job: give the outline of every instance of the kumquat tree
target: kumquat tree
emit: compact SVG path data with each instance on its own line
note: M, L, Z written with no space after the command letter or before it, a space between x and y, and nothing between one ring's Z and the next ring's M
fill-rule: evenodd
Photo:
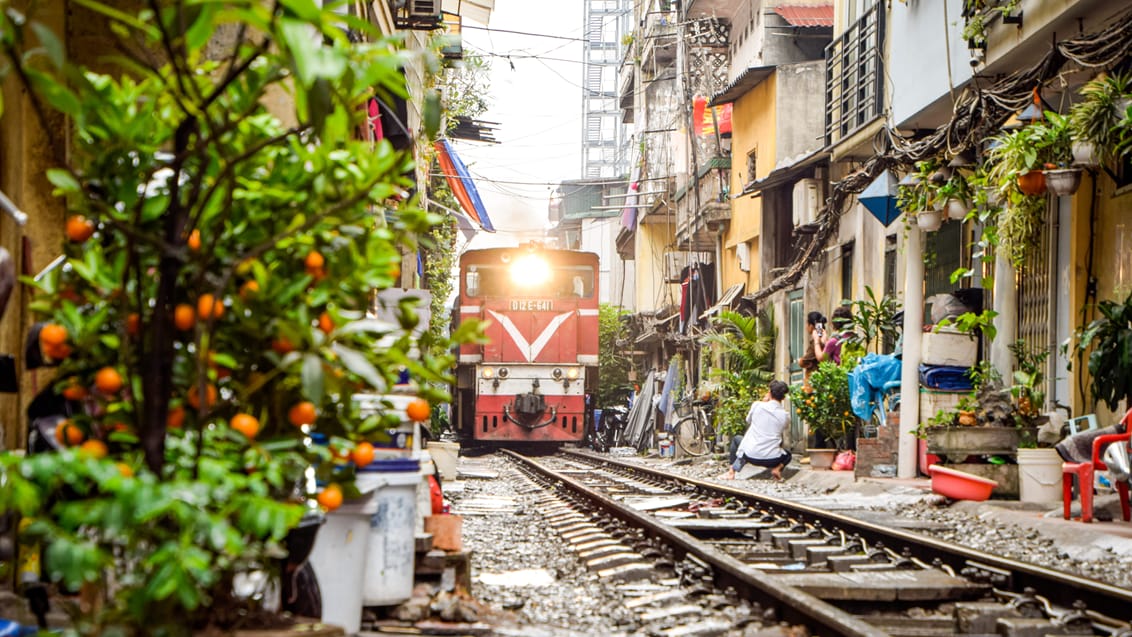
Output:
M117 46L96 72L68 58L66 45L34 15L7 7L0 23L6 74L29 90L43 128L51 134L57 166L46 174L67 210L64 264L34 282L41 349L58 367L55 388L67 400L69 416L55 431L64 449L57 453L0 457L0 506L32 520L25 532L45 543L45 574L65 587L92 589L103 601L85 610L74 627L81 633L180 634L196 628L233 626L256 602L233 595L233 577L269 564L285 534L298 523L308 498L331 510L352 494L352 466L373 460L371 441L405 418L426 420L432 403L443 401L451 348L418 325L417 309L408 301L392 309L397 321L381 321L369 314L375 291L396 285L402 260L440 219L413 204L412 159L386 142L362 142L355 135L366 98L407 94L402 66L431 63L365 23L312 0L155 1L127 4L84 0L71 3L73 18L103 21ZM389 393L406 373L417 396L406 409L363 414L352 396ZM264 106L268 96L291 95L294 111L279 117ZM326 488L308 491L303 475L313 465ZM327 433L329 446L311 445L309 432ZM425 121L439 121L439 105L432 100ZM471 326L452 336L455 341L476 337Z

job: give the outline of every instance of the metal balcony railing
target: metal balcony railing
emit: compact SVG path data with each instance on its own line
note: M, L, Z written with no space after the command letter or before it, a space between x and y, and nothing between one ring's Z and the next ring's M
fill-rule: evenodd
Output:
M827 145L832 145L847 137L883 113L883 52L885 3L877 2L825 49L826 69L826 99L825 140Z

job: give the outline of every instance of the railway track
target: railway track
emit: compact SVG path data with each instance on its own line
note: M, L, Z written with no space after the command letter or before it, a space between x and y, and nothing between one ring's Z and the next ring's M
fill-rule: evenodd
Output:
M802 505L690 479L583 452L568 451L555 457L534 459L508 453L530 478L548 488L542 514L568 545L599 575L639 583L640 595L626 589L648 635L720 635L738 626L783 624L814 635L887 635L914 637L963 634L1020 637L1088 634L1132 637L1132 591ZM725 616L723 609L740 609Z

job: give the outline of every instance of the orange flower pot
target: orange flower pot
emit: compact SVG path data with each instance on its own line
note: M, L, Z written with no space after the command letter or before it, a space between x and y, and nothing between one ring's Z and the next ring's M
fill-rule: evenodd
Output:
M1043 172L1039 170L1032 170L1026 173L1019 174L1017 178L1019 189L1024 194L1034 196L1046 193L1046 185L1045 176Z

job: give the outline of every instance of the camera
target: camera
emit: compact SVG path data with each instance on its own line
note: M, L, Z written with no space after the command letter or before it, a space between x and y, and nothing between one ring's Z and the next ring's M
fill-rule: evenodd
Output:
M976 67L982 64L985 59L985 50L981 48L974 48L970 49L969 48L970 58L969 62L972 67Z

